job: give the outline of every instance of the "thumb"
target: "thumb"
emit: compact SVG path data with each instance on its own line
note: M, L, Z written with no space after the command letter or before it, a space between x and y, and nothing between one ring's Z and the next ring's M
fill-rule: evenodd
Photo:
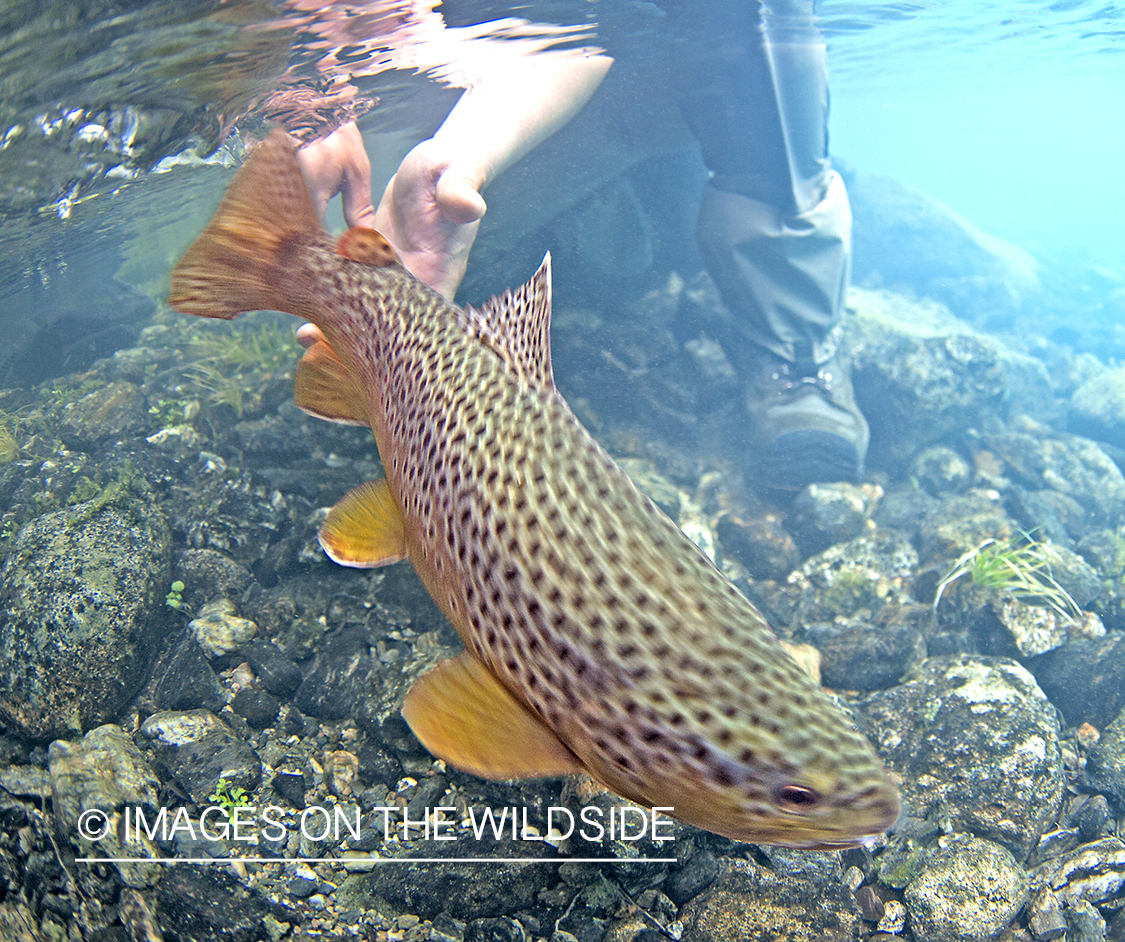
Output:
M445 173L439 178L436 188L435 197L438 209L447 220L455 224L466 224L474 222L483 216L487 207L484 199L468 179Z

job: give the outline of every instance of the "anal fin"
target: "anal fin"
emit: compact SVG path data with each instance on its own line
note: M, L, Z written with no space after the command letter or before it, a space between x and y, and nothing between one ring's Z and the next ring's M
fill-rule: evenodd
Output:
M517 700L490 670L467 650L459 655L440 662L429 672L417 680L406 696L402 709L402 715L418 738L431 753L457 768L483 778L497 780L565 775L582 770L578 760L548 727Z
M296 367L294 387L295 404L304 411L319 418L346 424L368 425L365 398L343 362L321 333L316 329L317 340L304 352Z
M319 531L319 541L326 554L335 562L341 565L359 568L372 568L396 562L406 557L404 520L401 511L385 478L376 482L368 482L350 491L330 510Z

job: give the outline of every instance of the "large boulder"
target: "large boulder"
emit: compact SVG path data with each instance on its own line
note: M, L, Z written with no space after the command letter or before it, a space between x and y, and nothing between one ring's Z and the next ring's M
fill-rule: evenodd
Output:
M163 597L169 583L170 533L163 516L148 498L139 477L112 482L99 497L31 520L19 531L0 576L0 718L25 735L38 739L64 738L93 728L113 718L146 679L156 635L152 621L163 609Z
M956 830L968 832L1004 846L1022 861L1035 849L1042 834L1053 825L1063 799L1064 781L1057 714L1026 668L1006 658L960 655L930 658L920 664L900 686L876 693L857 705L856 712L894 776L900 778L904 805L918 818L947 812Z
M985 233L947 206L891 178L856 173L846 178L855 221L853 279L857 284L878 285L938 300L962 317L987 327L1008 324L1027 302L1038 297L1040 290L1038 264L1029 253L1002 239Z

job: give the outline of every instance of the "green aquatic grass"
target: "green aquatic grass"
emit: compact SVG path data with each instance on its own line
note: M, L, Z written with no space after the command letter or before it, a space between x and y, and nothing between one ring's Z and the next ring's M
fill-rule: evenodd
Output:
M1054 610L1064 621L1072 623L1082 619L1082 610L1071 596L1055 579L1052 573L1050 561L1053 554L1050 545L1024 537L1004 540L989 538L960 557L938 585L933 605L936 609L946 588L967 574L975 585L1011 594L1019 599L1044 605Z
M296 341L294 332L289 326L273 322L243 327L227 326L226 330L215 328L190 342L190 353L199 360L216 362L230 365L238 372L252 371L262 373L284 372L290 370L303 351Z
M212 406L229 405L241 419L245 412L255 412L260 400L258 392L272 377L290 373L303 352L289 325L272 321L263 324L238 326L224 324L196 332L186 347L193 362L185 368L185 373L197 387L205 392L204 401Z
M188 367L185 371L196 385L208 393L207 400L214 405L227 405L233 408L239 418L243 417L246 396L243 381L237 373L229 377L217 367L209 363L199 362Z
M13 417L7 415L0 417L0 465L14 461L19 452L19 445L17 436L18 428L18 421Z
M0 408L0 464L5 464L14 461L19 456L21 449L21 426L29 424L26 414L31 407L26 406L11 413Z

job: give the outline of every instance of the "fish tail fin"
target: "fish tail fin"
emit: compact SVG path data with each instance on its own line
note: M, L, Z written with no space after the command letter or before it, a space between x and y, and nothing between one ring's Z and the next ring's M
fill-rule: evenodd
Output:
M194 242L172 273L169 305L179 312L229 320L244 312L261 309L281 310L308 317L301 300L286 289L285 250L297 240L324 233L287 134L277 129L254 149L244 166L237 172L212 221Z

